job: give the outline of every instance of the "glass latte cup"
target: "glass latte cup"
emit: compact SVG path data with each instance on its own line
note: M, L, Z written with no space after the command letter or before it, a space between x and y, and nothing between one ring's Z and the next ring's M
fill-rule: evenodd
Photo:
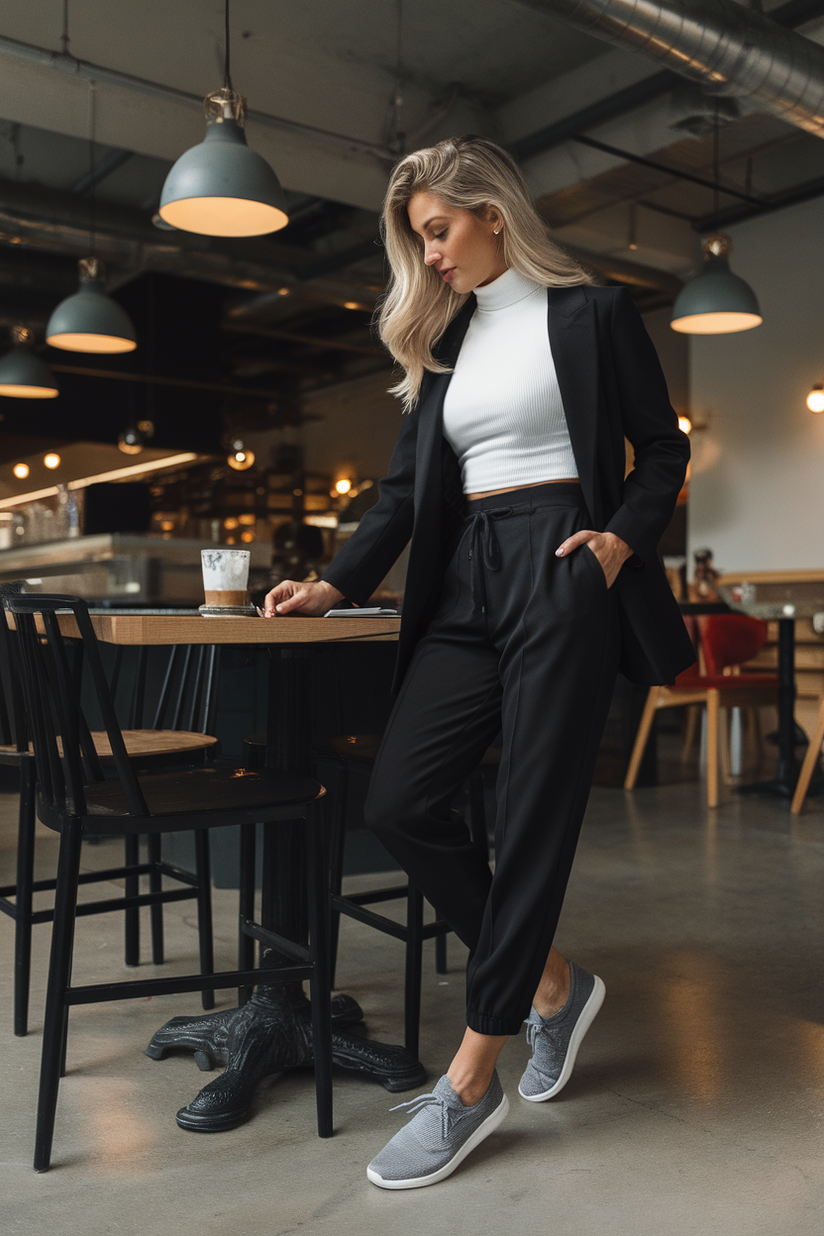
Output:
M220 549L201 550L203 579L206 605L210 607L234 607L245 606L247 602L247 588L251 554L249 550Z

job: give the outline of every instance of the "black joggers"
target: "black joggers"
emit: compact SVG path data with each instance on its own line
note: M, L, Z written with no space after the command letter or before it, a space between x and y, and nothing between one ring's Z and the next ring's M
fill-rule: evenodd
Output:
M471 952L467 974L467 1024L477 1032L493 1035L516 1033L529 1010L556 930L617 672L619 637L617 609L598 559L586 545L560 560L554 552L564 539L590 524L579 484L559 481L470 502L460 540L446 572L438 609L407 671L376 760L366 806L367 822ZM500 729L504 738L498 779L494 875L450 803Z

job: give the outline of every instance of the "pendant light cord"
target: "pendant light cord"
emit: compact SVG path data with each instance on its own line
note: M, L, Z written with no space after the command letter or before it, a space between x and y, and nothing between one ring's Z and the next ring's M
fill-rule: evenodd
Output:
M715 95L714 104L713 153L713 231L718 231L719 209L719 98Z
M68 31L69 21L68 9L69 7L69 0L64 0L63 5L63 29L61 37L62 50L62 54L66 56L70 54L68 49L70 40Z
M230 70L230 31L229 8L229 0L225 0L225 54L224 77L224 88L233 89Z
M89 151L90 205L90 254L92 258L96 257L96 215L95 162L96 82L90 80L89 85L88 145Z
M402 93L403 71L403 0L397 0L396 70L394 91L390 111L388 127L388 136L390 148L399 156L403 151L405 134L400 131L400 119L403 102Z

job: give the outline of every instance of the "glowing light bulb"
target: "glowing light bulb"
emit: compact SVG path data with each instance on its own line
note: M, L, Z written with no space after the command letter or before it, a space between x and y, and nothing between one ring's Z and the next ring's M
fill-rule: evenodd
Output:
M688 435L690 434L692 427L692 423L688 416L678 416L678 428L684 433Z
M59 467L61 463L61 457L56 452L48 452L43 458L43 463L47 469L53 470Z
M817 384L812 387L807 397L806 403L809 410L814 413L819 413L824 412L824 386Z
M352 486L351 480L344 478L342 478L335 483L335 491L340 495L345 495L351 490Z
M13 466L13 473L15 477L22 480L27 478L30 473L30 469L28 465L24 463L19 463Z

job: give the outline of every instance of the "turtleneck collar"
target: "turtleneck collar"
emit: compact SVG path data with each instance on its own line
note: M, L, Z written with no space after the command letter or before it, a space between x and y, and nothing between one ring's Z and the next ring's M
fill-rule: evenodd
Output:
M541 289L541 285L526 277L510 267L500 276L491 283L474 289L478 311L489 312L505 309L517 303Z

